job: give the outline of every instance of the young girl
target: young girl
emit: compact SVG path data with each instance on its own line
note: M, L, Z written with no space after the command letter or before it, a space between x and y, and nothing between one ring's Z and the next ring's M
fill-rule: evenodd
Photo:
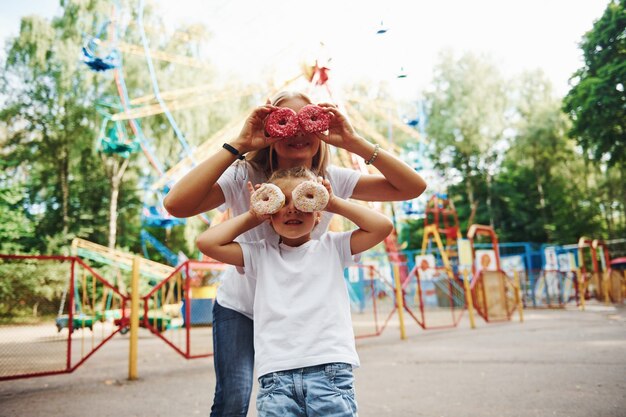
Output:
M393 225L386 216L369 208L334 196L329 181L324 179L323 184L329 192L329 199L324 211L344 216L358 226L356 230L340 233L326 232L317 239L311 239L311 233L321 218L321 212L303 212L295 208L292 192L302 182L308 180L316 181L316 176L305 168L276 171L269 181L280 188L285 197L284 206L273 215L259 215L251 210L205 231L198 239L197 244L202 252L219 261L244 268L248 279L256 279L256 292L254 300L254 337L255 359L260 386L257 399L258 416L356 416L352 368L359 365L351 322L349 299L343 276L344 268L352 263L352 257L380 243L392 231ZM269 218L270 225L280 237L280 241L234 242L239 235L264 223Z
M256 108L247 119L239 135L196 167L175 184L164 200L165 209L175 217L189 217L220 207L221 211L229 208L234 216L248 211L250 196L246 187L248 181L257 184L266 182L274 170L300 166L305 166L329 181L335 194L340 197L368 201L397 201L415 198L424 192L426 184L418 173L391 153L378 148L357 133L346 118L334 105L321 103L331 116L329 134L309 134L280 139L266 137L263 123L269 114L281 107L287 107L297 112L312 101L306 95L296 92L281 92L272 99L271 103ZM216 382L211 417L246 416L253 384L254 361L252 308L254 296L254 280L246 278L233 267L226 270L222 277L213 311L213 345ZM361 157L375 167L381 173L372 175L334 166L329 164L330 145L346 150ZM266 222L236 240L257 241L263 239L278 239L271 227ZM326 230L330 221L331 214L324 211L320 224L313 231L314 238ZM238 161L244 155L246 159Z

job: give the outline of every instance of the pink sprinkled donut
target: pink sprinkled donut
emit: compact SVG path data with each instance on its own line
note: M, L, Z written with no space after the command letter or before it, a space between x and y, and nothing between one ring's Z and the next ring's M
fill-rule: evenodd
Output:
M250 205L253 211L259 215L274 214L283 207L285 201L285 197L281 189L275 185L270 183L266 183L252 193Z
M298 118L300 126L303 132L308 133L315 133L329 130L331 115L321 107L316 105L311 104L303 107L298 114Z
M265 129L271 137L291 137L296 135L300 130L298 118L296 112L290 108L284 107L272 112L267 118L265 124Z
M315 181L305 181L296 186L292 193L294 205L300 212L311 212L324 210L329 200L329 194L326 188L321 184Z

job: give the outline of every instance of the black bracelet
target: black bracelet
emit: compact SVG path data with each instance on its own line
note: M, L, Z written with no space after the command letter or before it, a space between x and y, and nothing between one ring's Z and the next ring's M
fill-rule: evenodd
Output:
M227 143L225 143L221 146L225 149L234 155L240 160L242 160L245 158L244 155L240 154L240 152L234 147Z

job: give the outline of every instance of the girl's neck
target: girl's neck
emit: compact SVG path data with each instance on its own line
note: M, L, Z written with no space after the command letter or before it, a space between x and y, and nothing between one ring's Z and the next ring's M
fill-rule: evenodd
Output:
M296 238L286 238L282 236L280 237L279 242L280 243L290 247L297 247L302 245L311 240L310 232L309 234Z

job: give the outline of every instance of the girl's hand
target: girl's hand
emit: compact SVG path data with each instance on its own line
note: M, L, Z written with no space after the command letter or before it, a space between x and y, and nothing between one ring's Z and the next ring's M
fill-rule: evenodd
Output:
M324 211L327 211L332 212L334 203L335 202L337 198L332 191L332 188L330 183L328 179L323 179L322 177L318 177L317 182L323 185L326 189L328 191L329 197L328 203L324 209Z
M252 210L252 205L250 201L250 206L249 211L260 223L264 222L270 219L271 215L269 214L259 214ZM264 184L257 184L253 186L251 182L249 181L248 180L247 186L250 196L258 189Z
M265 120L271 112L279 108L268 103L264 105L257 107L247 118L238 137L231 143L241 153L245 153L258 150L266 147L281 139L282 138L271 138L265 134Z
M322 140L336 147L342 148L353 153L354 146L360 141L365 140L359 136L348 120L338 109L334 104L328 103L320 103L319 106L325 109L331 116L330 124L328 134L321 133L317 133L318 137Z

